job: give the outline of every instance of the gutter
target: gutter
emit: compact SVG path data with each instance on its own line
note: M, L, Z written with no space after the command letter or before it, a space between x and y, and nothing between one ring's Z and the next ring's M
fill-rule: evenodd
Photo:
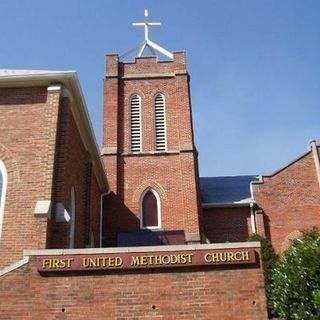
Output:
M254 181L251 181L250 184L250 193L252 201L250 203L250 211L251 225L252 233L255 234L257 233L256 220L256 216L255 212L254 207L256 203L254 199L253 189L253 185Z

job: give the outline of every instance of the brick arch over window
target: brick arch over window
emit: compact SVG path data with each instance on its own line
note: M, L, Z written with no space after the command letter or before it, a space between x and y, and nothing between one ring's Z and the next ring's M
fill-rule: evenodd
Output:
M161 228L161 201L159 195L151 188L147 188L142 194L140 200L140 216L141 228L144 229L152 229Z
M161 199L163 203L167 198L167 194L164 188L158 183L150 179L148 179L144 181L136 188L132 198L132 202L135 203L139 204L140 199L141 195L145 190L149 188L155 190Z

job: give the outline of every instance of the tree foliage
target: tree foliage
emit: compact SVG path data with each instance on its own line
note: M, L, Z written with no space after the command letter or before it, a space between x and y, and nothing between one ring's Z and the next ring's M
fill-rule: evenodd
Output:
M291 246L280 258L271 270L270 277L269 307L271 308L273 314L281 319L292 320L313 320L320 319L320 231L317 227L307 231L303 231L301 240L294 240Z

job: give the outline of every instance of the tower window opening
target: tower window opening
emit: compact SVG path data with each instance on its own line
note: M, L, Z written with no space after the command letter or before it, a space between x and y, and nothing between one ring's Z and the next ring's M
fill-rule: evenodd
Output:
M134 94L131 98L130 103L130 134L131 152L141 152L141 100L139 96Z
M166 151L167 149L166 125L165 116L165 100L163 95L162 94L158 94L155 98L154 104L155 122L155 141L156 151Z

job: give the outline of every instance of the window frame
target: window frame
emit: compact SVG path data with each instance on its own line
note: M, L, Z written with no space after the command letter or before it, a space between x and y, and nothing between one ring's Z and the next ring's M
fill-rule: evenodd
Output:
M1 194L0 197L0 239L1 241L3 223L4 215L4 211L6 196L7 186L8 180L7 171L4 163L1 159L0 161L0 173L2 177L2 190L0 190Z
M148 189L145 189L140 198L140 229L147 230L154 230L161 229L161 205L160 198L158 194L155 190L151 188L146 188ZM156 226L144 226L143 215L143 201L145 196L149 191L153 193L156 198L157 202L157 211L158 225Z

